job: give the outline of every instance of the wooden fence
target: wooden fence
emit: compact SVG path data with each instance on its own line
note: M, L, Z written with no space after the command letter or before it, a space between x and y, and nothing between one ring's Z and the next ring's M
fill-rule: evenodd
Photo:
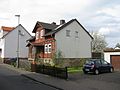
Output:
M36 72L39 73L50 75L56 77L64 79L68 79L67 67L63 68L59 68L54 66L48 66L42 65L32 64L31 66L31 70Z

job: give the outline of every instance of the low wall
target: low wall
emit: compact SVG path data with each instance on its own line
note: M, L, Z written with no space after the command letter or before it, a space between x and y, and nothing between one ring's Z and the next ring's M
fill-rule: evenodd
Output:
M83 65L87 59L88 58L62 58L58 60L63 60L60 62L62 62L61 66L63 67L67 67L78 66L83 66Z
M19 67L24 69L28 71L31 71L31 61L30 61L26 59L19 59Z

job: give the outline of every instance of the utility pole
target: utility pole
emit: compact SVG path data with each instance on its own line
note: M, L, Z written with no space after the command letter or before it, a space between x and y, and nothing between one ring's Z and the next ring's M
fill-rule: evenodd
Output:
M19 68L19 36L20 30L19 29L20 19L20 15L16 15L14 16L18 17L18 26L17 39L17 60L16 65L17 63L16 67Z

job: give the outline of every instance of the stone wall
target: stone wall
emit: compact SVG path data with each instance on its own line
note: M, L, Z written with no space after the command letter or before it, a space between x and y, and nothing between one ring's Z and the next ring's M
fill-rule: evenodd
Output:
M88 58L62 58L59 60L62 60L62 67L66 67L79 66L83 66L83 65L87 59Z
M31 61L23 59L19 59L19 67L24 69L28 71L31 71Z

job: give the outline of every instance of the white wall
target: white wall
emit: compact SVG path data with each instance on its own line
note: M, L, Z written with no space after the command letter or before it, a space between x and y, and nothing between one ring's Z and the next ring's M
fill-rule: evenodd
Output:
M91 43L92 39L91 38L75 20L74 22L73 22L67 26L63 28L63 29L56 33L55 37L56 41L56 45L57 49L58 50L62 51L62 53L65 59L66 58L90 58L91 56ZM66 37L66 30L70 30L70 34L71 33L70 37ZM75 38L75 31L78 31L79 34L78 38Z
M105 60L110 63L110 55L120 55L120 52L104 52L104 60Z
M17 51L16 53L17 49L17 42L18 38L17 40L18 36L18 29L21 30L21 33L24 33L24 36L19 35L19 57L24 58L28 57L28 48L26 46L26 40L32 37L24 30L24 29L21 25L15 29L8 34L5 38L5 42L4 57L7 58L13 58L17 57Z
M2 30L0 30L0 48L2 51L0 53L0 57L4 58L4 44L5 40L3 39L2 38L4 34L4 31ZM5 33L7 33L6 31Z

